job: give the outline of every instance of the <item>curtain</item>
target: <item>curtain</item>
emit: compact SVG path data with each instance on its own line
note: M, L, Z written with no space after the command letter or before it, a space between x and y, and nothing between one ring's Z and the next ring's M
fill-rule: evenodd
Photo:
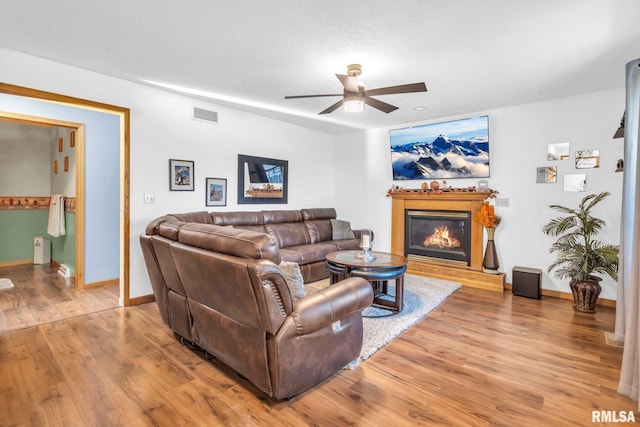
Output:
M640 381L640 196L636 193L640 187L640 177L638 173L639 153L638 149L640 118L640 58L626 64L626 103L624 133L624 166L621 238L617 288L615 339L624 342L624 346L618 391L637 401L639 397Z

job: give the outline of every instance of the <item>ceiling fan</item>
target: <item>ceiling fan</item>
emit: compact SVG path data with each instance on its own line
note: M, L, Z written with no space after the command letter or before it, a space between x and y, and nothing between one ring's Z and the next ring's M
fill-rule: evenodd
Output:
M347 75L335 74L344 87L342 94L296 95L298 96L285 96L285 99L292 99L318 97L342 96L342 99L319 113L320 114L327 114L332 112L344 104L346 111L351 112L362 111L365 104L384 112L389 113L397 109L397 107L371 97L373 96L417 92L427 92L425 82L379 88L366 91L364 85L356 79L361 73L363 67L359 64L352 64L347 66Z

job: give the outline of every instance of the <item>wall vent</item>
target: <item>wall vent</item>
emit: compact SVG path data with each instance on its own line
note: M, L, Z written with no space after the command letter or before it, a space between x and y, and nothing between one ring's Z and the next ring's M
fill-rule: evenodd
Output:
M218 114L217 112L204 109L196 107L193 107L193 113L192 118L195 120L202 121L210 123L218 124Z

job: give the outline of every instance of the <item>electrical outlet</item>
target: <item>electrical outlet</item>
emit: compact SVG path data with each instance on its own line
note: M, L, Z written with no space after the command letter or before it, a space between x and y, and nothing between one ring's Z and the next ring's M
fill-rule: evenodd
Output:
M144 196L144 203L147 204L154 204L155 202L155 194L151 193L145 193Z
M507 198L496 198L495 201L495 206L498 207L509 207L509 199Z

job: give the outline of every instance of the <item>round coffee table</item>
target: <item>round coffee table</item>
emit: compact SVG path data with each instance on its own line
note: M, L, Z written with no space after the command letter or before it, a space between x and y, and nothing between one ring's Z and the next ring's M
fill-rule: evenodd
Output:
M403 296L404 274L407 268L407 259L403 256L382 252L370 252L376 258L370 261L359 257L362 251L356 250L344 250L327 254L325 264L330 273L330 283L333 284L347 277L361 277L370 282L373 288L374 294L373 306L390 310L396 313L401 312L403 307ZM388 291L388 280L395 280L395 293L390 295Z

